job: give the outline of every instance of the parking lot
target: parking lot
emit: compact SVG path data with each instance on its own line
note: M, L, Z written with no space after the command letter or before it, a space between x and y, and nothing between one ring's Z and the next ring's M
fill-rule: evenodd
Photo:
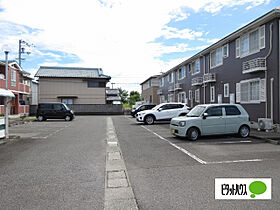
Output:
M279 174L280 168L280 146L267 143L262 140L251 138L239 138L233 135L204 137L200 138L196 141L190 141L186 139L172 136L169 130L169 122L157 122L153 125L145 125L128 116L77 116L75 120L68 122L61 120L49 120L45 122L32 122L27 124L15 126L10 129L10 134L22 136L22 140L0 148L2 160L0 178L2 183L7 189L2 195L2 206L24 205L27 209L48 206L51 200L53 206L63 207L73 205L99 209L103 209L104 196L106 141L107 132L106 123L108 119L112 119L112 125L117 137L121 156L127 169L126 174L129 181L129 186L133 191L139 209L278 209L280 202L280 178ZM215 178L272 178L272 200L233 200L227 201L215 200L214 191ZM23 191L30 192L22 197L6 200L16 194L18 184ZM32 192L34 187L40 188L47 186L47 190ZM76 186L68 190L69 183ZM64 188L68 189L67 193Z
M240 138L233 135L221 136L202 137L195 141L190 141L186 139L172 136L169 130L169 122L157 122L153 125L146 125L138 122L132 117L117 117L113 117L123 155L127 166L128 172L139 206L143 209L226 209L224 208L235 209L277 209L279 205L280 197L279 185L280 181L279 177L280 163L280 147L267 143L262 140L251 138ZM214 186L215 178L239 178L237 177L249 178L260 177L272 178L273 186L273 191L272 200L266 201L241 201L236 200L228 201L223 201L215 200L214 195Z
M163 140L167 142L172 146L183 152L197 161L203 164L225 163L242 162L255 162L273 160L279 160L279 147L271 145L267 143L263 140L257 139L251 137L247 138L240 138L235 135L229 135L215 136L201 137L196 141L191 141L186 138L181 138L172 136L169 130L169 122L167 121L157 122L153 125L145 125L141 123L136 123L134 118L128 117L132 124L135 123L144 129L150 132L159 137L159 139Z

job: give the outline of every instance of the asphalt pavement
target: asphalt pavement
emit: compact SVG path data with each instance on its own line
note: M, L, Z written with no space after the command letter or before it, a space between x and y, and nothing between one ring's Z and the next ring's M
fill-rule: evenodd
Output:
M169 123L161 122L150 126L137 123L134 118L126 117L113 117L114 122L132 186L138 205L139 209L279 209L280 203L280 181L279 177L280 167L280 147L267 143L263 140L251 138L241 139L234 136L224 136L204 137L195 142L191 142L187 140L174 137L169 132ZM214 182L215 178L237 178L241 177L251 178L258 177L258 178L265 177L272 178L273 186L272 200L260 200L256 201L248 200L233 200L227 201L215 200L214 193Z
M105 166L105 141L106 117L99 116L89 117L83 117L77 117L73 122L66 122L63 120L49 120L45 122L34 122L27 124L17 126L10 129L11 133L18 134L25 134L22 139L0 146L0 209L104 209L104 188Z
M19 135L22 139L15 140L5 145L0 145L0 209L105 209L167 209L279 209L280 203L280 146L267 143L264 139L248 138L242 139L233 135L223 136L204 137L195 142L172 136L169 131L169 122L160 122L150 126L139 123L129 116L78 116L73 122L66 122L62 120L49 120L45 122L33 122L12 127L10 131L12 135ZM272 178L272 200L215 200L214 193L214 186L215 178Z

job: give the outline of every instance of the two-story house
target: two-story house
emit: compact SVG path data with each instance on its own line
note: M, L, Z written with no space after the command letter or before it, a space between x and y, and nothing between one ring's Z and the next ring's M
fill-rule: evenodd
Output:
M27 72L23 71L21 67L18 65L17 61L9 61L8 64L8 90L12 91L12 92L15 96L16 97L12 98L9 104L9 114L15 114L28 115L29 113L29 102L30 86L32 79L28 76L31 75ZM4 61L0 61L0 88L5 90L6 86L6 80L5 63ZM4 115L4 97L0 97L0 113Z
M39 102L61 102L67 104L106 104L106 85L112 77L103 74L102 68L94 68L60 67L55 67L41 66L35 75L35 77L39 77Z
M280 112L279 108L280 100L280 55L279 51L280 47L280 9L275 9L230 34L219 41L198 53L168 71L159 77L160 85L159 93L161 102L168 101L181 101L187 103L192 107L198 104L209 103L239 103L246 109L250 116L251 120L257 121L258 118L269 118L273 119L274 123L280 123Z
M147 102L148 103L155 104L159 104L159 97L158 93L159 83L158 76L160 75L155 75L150 77L140 84L141 86L142 94L141 92L142 100Z

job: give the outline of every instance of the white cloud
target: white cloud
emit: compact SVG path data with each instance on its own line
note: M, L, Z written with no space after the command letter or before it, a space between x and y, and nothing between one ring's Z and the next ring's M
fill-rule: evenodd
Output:
M197 37L200 37L204 34L201 32L194 31L190 29L188 29L178 30L177 28L165 26L162 31L163 31L163 37L165 37L167 39L175 38L184 39L193 40Z
M163 36L168 39L173 38L177 38L189 40L193 40L202 36L202 32L192 30L187 28L182 30L165 26L173 20L176 21L185 20L190 14L185 14L183 9L191 9L197 12L202 10L207 12L214 13L219 11L224 7L234 7L240 5L257 6L269 0L176 0L169 1L155 0L152 1L148 0L84 0L80 1L68 0L24 0L1 0L0 7L4 9L0 14L0 20L12 22L20 26L22 25L38 29L32 33L25 28L19 29L21 33L11 35L0 40L9 43L16 51L17 47L18 39L22 38L35 44L39 50L59 51L76 55L80 58L81 62L72 65L91 67L102 67L105 73L113 77L118 74L125 75L130 74L134 75L141 74L130 79L129 83L135 83L144 80L152 74L158 74L159 72L168 70L169 64L157 58L159 54L174 52L183 52L192 48L186 44L170 47L154 44L150 44L158 37ZM47 54L54 57L54 64L58 64L56 59L60 56Z

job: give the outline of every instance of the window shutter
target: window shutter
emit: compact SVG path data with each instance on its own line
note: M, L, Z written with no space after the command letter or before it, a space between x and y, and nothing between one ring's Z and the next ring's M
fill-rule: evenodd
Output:
M236 46L236 58L239 58L240 56L240 38L239 38L237 39L236 40L236 44L235 42Z
M260 32L260 49L266 48L265 47L265 25L261 26L259 30Z
M261 79L260 82L260 100L261 102L265 102L266 100L266 80L265 79Z
M236 83L236 102L239 103L240 103L241 99L240 85L240 83Z

